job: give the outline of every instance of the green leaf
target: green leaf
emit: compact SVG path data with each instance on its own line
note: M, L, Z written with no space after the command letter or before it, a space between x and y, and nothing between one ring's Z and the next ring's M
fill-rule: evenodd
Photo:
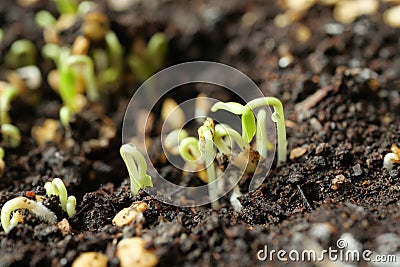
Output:
M249 143L251 142L256 132L256 124L254 115L251 109L246 109L244 113L242 115L242 129L243 133L242 134L244 139Z
M239 115L243 114L244 110L244 106L238 103L234 102L217 102L211 107L211 111L214 112L215 112L218 110L225 110L237 115Z
M59 92L61 98L65 104L70 110L70 111L75 112L77 107L76 102L77 96L77 92L76 88L77 84L77 79L76 75L72 69L70 68L62 68L60 72L60 88Z
M162 33L155 33L151 38L148 43L147 48L147 53L150 59L155 70L156 71L162 67L165 58L167 54L168 48L168 42L166 36Z

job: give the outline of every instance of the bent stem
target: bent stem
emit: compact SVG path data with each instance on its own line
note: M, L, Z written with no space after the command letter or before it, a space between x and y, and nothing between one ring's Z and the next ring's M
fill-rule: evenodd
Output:
M199 142L197 138L193 137L185 137L179 144L179 152L181 156L185 161L186 162L192 165L197 165L202 164L198 161L201 160L201 152L199 148Z
M92 60L89 56L83 55L72 55L66 58L66 62L62 65L60 72L60 94L64 101L64 96L68 101L68 96L70 93L66 90L72 90L77 91L70 87L72 84L76 84L76 73L72 70L73 65L80 64L84 66L83 72L83 76L85 81L85 85L88 98L92 101L97 101L99 98L99 96L96 79L94 71L94 65Z
M63 210L67 213L69 217L72 217L76 212L75 207L76 209L76 199L73 195L68 197L67 191L65 185L61 179L59 178L55 178L50 182L46 182L44 186L44 187L46 191L46 195L49 197L52 195L58 196L60 201L60 204Z
M108 52L109 52L110 62L110 68L115 69L115 72L116 70L118 74L118 78L121 73L122 64L123 60L122 58L123 52L123 48L117 36L113 31L110 31L106 34L105 39L106 43Z
M130 179L131 185L131 190L133 197L138 193L139 189L144 188L147 186L153 186L152 180L150 176L146 174L147 170L147 166L145 158L141 154L136 147L132 144L128 143L121 146L120 151L121 156L123 159L127 167Z
M188 137L188 134L186 130L182 129L176 129L172 131L165 137L164 142L164 146L167 151L173 155L179 155L180 153L180 144L183 140L184 139Z
M256 132L256 125L254 115L251 109L248 107L235 102L228 102L226 103L222 102L218 102L212 106L211 109L212 112L216 112L218 110L225 110L237 115L241 115L242 129L242 138L249 143L251 142Z
M57 223L57 218L55 214L42 204L24 197L17 197L6 202L3 206L1 210L1 223L4 230L7 235L15 225L10 223L10 218L11 214L14 210L21 209L28 209L29 211L43 220L50 223Z
M264 106L274 106L274 112L270 118L276 123L277 129L278 140L277 149L277 153L278 157L277 164L278 166L282 163L286 162L287 156L287 148L286 131L284 114L283 110L283 106L280 100L274 97L266 97L262 98L258 98L251 101L246 104L246 106L253 110L254 109Z

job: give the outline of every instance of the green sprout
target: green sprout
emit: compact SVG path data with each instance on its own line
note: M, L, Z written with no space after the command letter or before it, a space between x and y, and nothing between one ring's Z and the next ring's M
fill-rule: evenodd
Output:
M44 186L44 187L46 191L46 195L49 197L52 195L58 196L60 201L60 204L63 210L63 211L68 212L67 213L69 217L70 218L76 214L76 198L73 196L68 196L66 188L64 183L63 182L60 178L55 178L50 182L46 182Z
M47 28L47 27L55 25L57 21L51 13L45 10L41 10L35 14L35 23L38 27L43 28Z
M60 96L64 104L60 111L60 119L64 127L68 128L73 114L80 112L81 106L79 105L77 88L78 86L79 76L82 75L85 82L85 89L89 100L94 101L99 100L100 96L95 75L94 64L91 58L86 55L71 55L71 52L69 48L63 47L53 44L47 44L42 49L42 54L53 61L56 65L60 75L59 92Z
M116 81L120 75L122 71L123 53L123 48L117 36L114 32L110 30L105 36L105 40L108 53L108 56L110 63L109 67L105 70L103 74L106 78L105 79L106 82L111 82L109 83ZM102 75L99 76L102 77Z
M18 209L26 209L44 221L48 222L53 224L57 222L57 218L55 214L42 204L42 203L34 201L24 197L17 197L6 202L3 206L1 210L1 224L6 234L8 234L13 227L15 227L18 222L19 221L10 219L11 213Z
M210 110L214 112L221 109L228 111L237 115L241 115L242 125L242 137L250 143L255 135L257 130L257 126L255 120L253 112L254 109L264 106L274 106L274 112L271 118L276 123L277 127L278 142L278 146L277 150L278 158L277 162L278 166L282 163L286 162L287 154L287 150L286 131L284 115L283 108L282 104L280 100L274 97L264 97L252 100L244 106L240 104L233 102L226 102L228 103L221 102L215 103ZM260 126L260 131L266 131L265 126L264 129ZM266 133L258 136L266 136Z
M98 100L99 96L96 78L95 78L93 62L90 57L83 55L71 55L65 59L61 66L59 70L60 79L59 92L60 96L63 101L64 105L60 111L60 119L64 127L68 128L71 119L73 114L80 112L81 106L79 105L77 88L78 82L78 75L81 75L74 69L74 65L80 65L82 69L82 74L84 78L87 95L90 100L94 101Z
M18 128L15 126L11 124L6 123L0 125L0 131L2 135L2 139L11 147L15 148L19 146L21 142L21 134Z
M201 152L199 148L199 141L197 138L193 137L184 137L180 142L178 147L179 149L179 153L186 163L185 169L189 169L195 171L199 170L202 166L203 162L201 156Z
M78 80L78 74L82 74L85 81L85 86L88 98L92 101L96 101L99 99L99 95L96 78L94 71L94 65L92 60L89 56L83 55L71 55L65 58L60 68L60 95L66 105L71 108L72 111L76 111L77 107L75 98L77 93L76 91L76 87ZM73 66L79 66L80 68L76 71Z
M128 143L121 146L120 151L121 156L123 160L127 167L130 179L131 185L131 191L133 196L135 196L141 188L148 186L153 187L152 178L147 173L147 167L146 160L138 150L133 144Z
M3 83L3 88L0 88L0 125L6 123L10 123L10 118L8 113L11 106L11 102L14 100L18 93L17 89L13 86L7 83Z
M61 15L68 14L76 14L78 9L78 6L77 1L71 0L53 0L56 5L56 7L58 11Z
M29 65L35 65L36 61L36 48L32 41L25 39L22 39L18 40L13 43L8 51L5 56L5 63L9 68L13 69Z
M179 153L186 163L185 169L189 169L194 171L198 171L203 168L205 163L208 181L204 181L208 184L209 197L212 201L218 198L218 189L217 185L214 181L216 180L216 172L214 162L216 152L214 149L214 143L218 151L228 156L231 156L231 150L233 147L233 141L237 144L241 150L246 151L250 149L250 145L242 137L237 131L224 124L215 124L211 118L207 118L201 127L199 127L198 132L199 138L190 137L185 130L177 129L170 132L165 139L164 144L168 151L175 153L177 148L179 149ZM219 205L217 201L213 201L211 205L213 209L218 209ZM243 159L243 155L239 161L241 162L240 166L247 162L247 158Z
M3 83L0 89L0 131L2 135L2 139L11 147L19 147L21 140L21 135L19 130L16 126L12 125L9 115L9 108L10 110L12 100L17 96L18 92L16 88L12 86L7 83Z
M277 141L277 154L278 158L277 163L279 165L282 163L286 162L287 158L287 146L286 133L285 120L282 102L278 99L274 97L265 97L263 98L259 98L252 100L245 105L249 107L253 110L260 107L267 106L273 106L274 112L271 117L272 121L276 123L277 129L278 140Z
M166 36L162 33L155 33L151 38L148 43L146 49L139 55L134 54L129 56L128 60L128 64L134 73L140 81L144 81L150 77L155 73L162 68L168 49L168 42Z
M184 139L189 136L188 135L187 131L183 129L176 129L172 131L171 131L166 137L164 141L164 146L168 152L172 154L173 155L179 155L180 153L179 149L179 145L183 139Z
M251 142L256 132L256 125L254 115L251 109L248 107L235 102L216 102L211 108L211 112L215 112L220 109L225 110L237 115L241 115L242 117L242 135L243 139L247 141L249 143Z
M237 131L225 124L219 124L215 125L215 130L214 141L216 146L219 151L228 156L230 156L231 152L232 147L233 148L232 144L232 140L235 141L241 150L250 148L249 147L249 145L245 140ZM228 140L225 140L226 137L228 137Z

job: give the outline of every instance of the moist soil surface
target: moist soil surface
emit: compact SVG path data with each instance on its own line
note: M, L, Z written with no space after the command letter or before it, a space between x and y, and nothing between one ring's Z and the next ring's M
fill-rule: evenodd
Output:
M399 220L400 168L397 164L391 171L383 168L383 158L393 144L400 145L400 109L399 86L400 74L399 31L383 24L380 13L358 17L351 25L336 24L331 6L315 5L308 10L306 16L284 28L276 27L273 18L283 10L273 1L137 1L127 10L117 12L100 3L127 52L134 38L148 38L156 31L164 31L170 41L166 66L193 60L211 60L227 64L240 70L256 82L265 95L278 97L284 104L288 142L288 161L278 167L274 163L261 187L240 197L241 211L234 211L227 196L220 200L221 208L215 211L209 206L182 208L162 203L142 191L135 197L131 195L129 178L119 153L123 115L129 100L138 84L128 78L121 81L124 90L112 96L105 113L95 104L88 105L75 119L68 132L63 133L74 141L68 148L52 142L39 146L31 136L31 129L47 118L57 119L61 101L47 83L43 84L41 102L31 106L19 98L13 102L10 113L13 123L21 129L22 145L16 149L6 148L6 171L0 181L0 205L17 196L45 195L44 183L56 177L63 179L70 194L77 196L77 215L68 220L72 230L64 234L56 225L49 224L25 211L25 224L18 224L8 235L1 229L0 266L70 266L80 253L90 251L101 252L108 256L108 266L119 266L115 248L120 239L141 236L159 257L159 266L329 266L369 266L366 261L354 262L280 262L276 258L260 261L256 254L262 249L275 250L338 249L337 239L346 239L348 249L371 250L374 254L397 255L397 262L378 266L399 266L400 240ZM33 26L34 12L45 8L56 14L54 4L41 1L28 8L7 0L0 3L0 23L5 36L0 46L2 59L14 40L25 38L33 41L39 49L44 43L41 30ZM203 185L202 181L195 175L187 177L163 161L157 129L158 119L152 131L151 157L158 170L179 185ZM112 220L119 211L137 201L145 201L148 206L141 219L128 226L119 227L112 224ZM184 94L171 95L179 102L203 92L209 96L231 101L230 96L213 87L197 85ZM115 124L118 133L105 146L96 145L105 114ZM59 221L68 216L60 209L57 196L45 199L44 204L56 213ZM49 61L39 58L38 64L44 75L52 68ZM61 37L67 44L77 36L72 30ZM300 39L304 27L310 30L311 35ZM328 31L326 25L337 27L337 32ZM242 177L241 184L245 185L247 177ZM0 74L4 76L6 72L2 67ZM284 57L289 53L289 63Z

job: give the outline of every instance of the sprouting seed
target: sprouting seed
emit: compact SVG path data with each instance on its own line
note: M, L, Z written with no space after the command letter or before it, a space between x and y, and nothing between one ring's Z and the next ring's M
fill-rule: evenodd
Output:
M143 156L133 144L128 143L121 146L120 151L121 156L127 167L130 179L131 185L131 191L133 196L135 196L141 188L148 186L153 187L152 178L147 173L147 164L145 159Z
M10 217L12 212L18 209L26 209L41 219L45 221L53 224L57 222L57 218L55 214L42 204L42 203L34 201L24 197L16 197L6 202L3 206L1 210L1 224L6 234L8 234L15 225L16 221L15 219L11 224Z
M76 198L73 196L68 196L66 188L63 182L60 178L55 178L50 182L46 182L44 186L47 196L49 197L52 195L58 196L59 198L62 209L66 212L70 218L76 214Z

